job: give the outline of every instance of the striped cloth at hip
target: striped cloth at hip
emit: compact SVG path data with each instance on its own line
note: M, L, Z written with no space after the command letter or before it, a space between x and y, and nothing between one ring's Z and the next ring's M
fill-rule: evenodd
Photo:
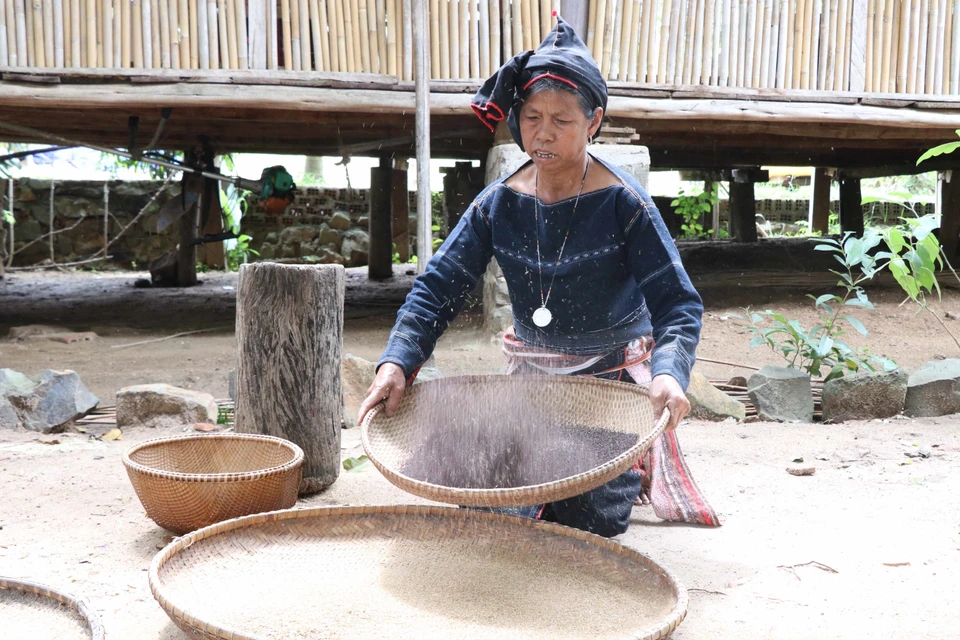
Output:
M580 375L609 378L610 374L626 372L635 383L648 386L652 380L649 362L653 352L654 342L652 336L644 336L609 354L597 356L580 356L559 353L526 345L519 341L511 328L503 336L502 349L507 358L506 374ZM647 454L636 463L635 468L650 479L650 498L655 514L663 520L687 522L709 526L720 526L720 520L695 481L684 459L675 430L666 432L656 440Z

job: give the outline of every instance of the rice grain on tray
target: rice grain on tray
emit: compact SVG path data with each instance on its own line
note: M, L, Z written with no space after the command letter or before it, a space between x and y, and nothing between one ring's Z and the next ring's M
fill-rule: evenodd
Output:
M21 640L88 640L91 636L86 620L73 609L50 598L14 589L0 589L0 637Z

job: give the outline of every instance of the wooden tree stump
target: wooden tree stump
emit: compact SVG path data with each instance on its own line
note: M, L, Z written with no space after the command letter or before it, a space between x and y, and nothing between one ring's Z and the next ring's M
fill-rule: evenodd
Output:
M343 424L343 402L341 376L341 360L345 272L341 265L323 265L311 266L256 263L241 266L238 286L236 333L238 358L237 377L236 432L272 435L290 440L302 448L305 455L300 494L313 493L329 487L339 476L341 432Z

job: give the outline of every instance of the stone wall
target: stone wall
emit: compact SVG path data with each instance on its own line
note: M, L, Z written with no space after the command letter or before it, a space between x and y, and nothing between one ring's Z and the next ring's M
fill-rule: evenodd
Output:
M85 259L104 246L104 186L109 190L108 215L108 238L114 238L147 203L161 186L161 181L56 181L54 193L53 230L73 229L54 235L54 260L59 263ZM50 181L24 178L16 181L14 193L14 215L16 222L14 229L14 266L24 266L50 259L49 241L31 242L50 232ZM135 263L141 267L176 246L179 230L178 224L172 225L159 234L150 231L156 228L156 217L147 214L109 249L115 264L128 267ZM170 197L179 193L179 185L171 183L151 207L151 213L157 211ZM6 205L7 183L0 181Z
M258 260L281 260L344 264L347 268L367 265L369 250L369 189L310 188L300 189L292 205L281 216L271 216L258 211L252 202L241 222L241 233L251 236L250 247L259 252ZM416 192L412 191L408 193L410 217L409 228L409 241L411 253L416 250Z

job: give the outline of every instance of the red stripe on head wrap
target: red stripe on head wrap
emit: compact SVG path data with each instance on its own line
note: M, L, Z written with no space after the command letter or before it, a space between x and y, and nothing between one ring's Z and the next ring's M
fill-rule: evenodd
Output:
M569 85L575 89L579 90L579 87L573 82L565 78L556 75L551 73L544 73L537 76L532 79L525 85L524 84L523 90L526 91L532 84L541 79L546 78L550 78L565 83Z

